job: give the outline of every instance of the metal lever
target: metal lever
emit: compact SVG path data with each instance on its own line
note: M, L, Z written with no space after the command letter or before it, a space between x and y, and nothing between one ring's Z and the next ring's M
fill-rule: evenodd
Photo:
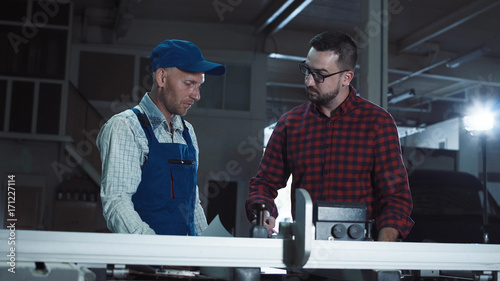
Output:
M253 211L256 215L256 225L252 226L250 230L250 236L256 238L269 238L269 232L268 228L264 226L264 213L267 209L267 207L266 203L260 202L256 202L251 205L252 213Z

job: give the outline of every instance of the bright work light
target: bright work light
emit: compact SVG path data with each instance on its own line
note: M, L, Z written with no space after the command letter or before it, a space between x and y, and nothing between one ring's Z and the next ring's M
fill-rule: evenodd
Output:
M470 132L471 131L484 131L492 129L494 125L494 119L493 114L492 114L488 112L483 112L485 113L474 114L476 115L465 116L463 120L464 122L465 129Z

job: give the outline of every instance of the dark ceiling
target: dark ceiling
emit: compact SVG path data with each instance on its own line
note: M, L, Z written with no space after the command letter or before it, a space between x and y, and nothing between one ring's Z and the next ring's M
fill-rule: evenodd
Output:
M387 21L389 25L388 91L395 96L412 89L415 95L407 100L395 103L389 103L388 108L400 125L408 125L431 124L464 114L464 109L477 99L488 100L498 103L500 86L500 0L480 0L476 1L462 0L388 0L389 10ZM194 22L227 25L238 25L253 26L254 35L267 43L284 33L296 32L314 35L325 30L342 30L356 37L356 32L360 29L361 1L315 0L169 0L117 1L76 1L75 12L87 6L115 7L122 13L132 15L134 20L159 20L177 22ZM296 66L285 60L270 60L268 68L269 83L280 82L296 84L296 91L300 88L301 79ZM454 68L447 67L454 59L472 53L477 54ZM306 54L287 53L287 46L276 44L272 52L302 57ZM289 81L278 81L280 77L291 77ZM290 100L300 100L305 98L301 96Z

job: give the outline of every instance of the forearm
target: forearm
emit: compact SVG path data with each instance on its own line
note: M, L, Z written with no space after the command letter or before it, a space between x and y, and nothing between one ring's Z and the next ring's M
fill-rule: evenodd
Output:
M389 183L385 183L380 189L382 190L378 200L377 207L381 211L376 218L376 226L379 233L385 228L391 228L395 229L399 232L399 236L402 238L406 237L413 225L413 222L410 217L412 209L412 202L410 193L407 182L406 177L396 180L392 179L399 184L392 185Z
M249 195L246 200L246 210L248 219L251 221L254 219L254 215L252 212L252 204L258 202L262 202L267 205L267 209L272 217L277 218L278 214L276 205L274 201L277 195L277 188L274 188L263 185L254 177L250 182L250 188Z
M133 204L130 199L120 197L119 195L113 198L104 197L102 198L103 204L103 214L107 222L108 227L112 232L119 233L142 234L154 235L155 231L148 226L140 217L138 213L134 209Z
M201 200L199 198L199 189L197 186L196 191L196 195L195 212L194 216L195 224L195 229L198 235L200 235L208 226L204 210L201 204Z
M284 122L280 119L276 125L267 145L264 155L259 166L259 169L257 173L250 181L249 195L246 201L247 218L251 221L253 220L251 205L256 202L261 202L266 203L269 212L271 216L276 218L278 214L277 208L274 201L278 194L278 189L286 186L290 172L288 168L288 164L284 147L286 136Z
M413 224L410 216L413 206L409 186L407 173L403 162L399 140L395 124L391 120L387 120L379 128L375 146L374 184L374 193L376 204L376 208L380 211L376 220L376 225L379 233L385 228L392 228L397 230L401 238L404 238L409 232Z
M103 214L111 231L115 232L124 233L154 234L154 231L143 221L135 210L132 201L132 195L136 192L141 180L141 166L148 151L139 149L139 147L147 147L147 140L136 140L135 136L131 129L131 125L127 123L124 119L112 118L102 128L98 136L96 143L100 151L102 164L101 198L103 205ZM141 145L137 146L136 141Z

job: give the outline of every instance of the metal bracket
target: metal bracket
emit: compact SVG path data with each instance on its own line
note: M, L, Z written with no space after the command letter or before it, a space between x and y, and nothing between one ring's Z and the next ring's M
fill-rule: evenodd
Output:
M313 217L313 205L311 197L305 189L296 189L296 221L292 224L283 224L284 228L283 243L283 262L289 267L302 267L308 261L311 251L312 245L312 241L314 238L314 227L312 219Z

